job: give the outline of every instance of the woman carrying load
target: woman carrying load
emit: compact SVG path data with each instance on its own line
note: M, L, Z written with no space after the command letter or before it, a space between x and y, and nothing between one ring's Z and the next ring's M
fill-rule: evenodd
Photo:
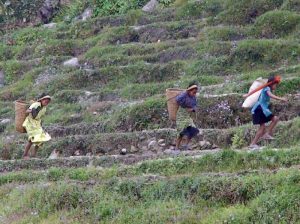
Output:
M32 145L34 145L34 148L31 154L32 157L35 157L37 149L45 142L49 141L52 138L49 134L44 131L41 125L41 118L45 115L46 111L46 106L50 103L51 99L50 95L42 94L38 99L37 101L32 104L26 112L28 115L25 120L23 124L24 129L25 128L28 135L28 142L25 148L25 151L22 158L27 159L29 158L29 152Z
M177 129L179 132L180 130L179 135L176 141L176 150L178 150L179 149L184 138L185 138L186 142L186 144L182 145L185 150L189 149L189 145L188 145L191 139L196 136L199 132L199 131L196 127L193 120L196 118L197 102L196 95L198 91L198 86L195 84L190 84L187 89L187 90L180 94L176 97L176 101L181 108L185 109L185 111L181 111L179 110L176 121Z
M271 98L285 102L287 102L287 98L282 98L277 96L272 93L277 87L281 80L280 81L280 76L271 76L268 80L267 86L263 88L260 95L258 100L254 105L251 110L254 125L258 125L259 124L260 126L256 134L249 147L251 149L258 149L260 148L257 144L259 140L263 139L268 140L272 140L275 138L271 135L273 135L274 129L280 119L276 116L274 116L270 109L270 100ZM270 122L271 121L270 125L266 128L266 123ZM253 93L249 93L243 96L247 97ZM254 92L256 91L255 89Z

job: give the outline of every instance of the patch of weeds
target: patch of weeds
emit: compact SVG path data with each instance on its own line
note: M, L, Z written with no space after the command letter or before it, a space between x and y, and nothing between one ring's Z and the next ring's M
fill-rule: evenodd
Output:
M217 17L217 21L220 23L233 24L244 24L253 23L257 17L268 11L273 10L280 7L282 5L283 1L283 0L243 0L238 1L234 0L229 0L225 1L225 10L220 13Z
M53 38L54 34L53 30L40 27L27 27L29 28L20 29L13 33L12 36L13 39L17 45L27 45L36 43L40 43L42 42L50 39Z
M0 65L0 69L3 69L5 76L5 83L8 84L12 84L12 83L20 78L28 68L27 69L23 68L28 64L25 64L22 62L15 60L8 60L1 64Z
M156 128L164 123L168 122L168 117L166 109L166 100L158 98L150 98L142 103L127 107L118 112L117 112L115 120L117 126L122 130L143 130Z
M4 100L15 100L19 98L26 99L27 97L27 100L31 99L37 96L39 94L38 93L35 89L31 89L33 87L34 81L33 83L34 80L42 70L42 68L36 68L27 73L23 75L22 79L6 87L2 90L0 92L0 98ZM28 93L28 88L32 90Z
M285 36L292 32L295 28L296 26L300 24L300 15L296 13L288 11L270 11L257 18L254 25L254 30L255 34L259 37L270 38L276 38Z
M54 104L50 104L48 108L47 114L44 119L45 124L56 124L54 123L68 124L73 123L75 118L76 123L81 121L81 116L77 117L76 114L80 113L82 109L82 106L77 104L67 103L62 104L58 103L52 103Z
M47 178L51 181L56 181L61 180L64 176L65 178L65 172L64 170L60 168L53 167L49 169L47 173Z
M74 180L87 181L89 178L89 174L85 168L79 168L77 169L72 169L68 171L68 174L67 174L70 179Z
M223 7L223 1L217 0L205 0L203 1L190 1L184 4L183 5L182 7L177 10L177 17L180 18L199 18L206 17L215 16L222 11Z
M207 76L212 76L210 75L219 76L224 76L230 74L231 70L230 66L230 62L228 56L223 56L221 57L209 57L198 60L190 64L186 71L187 75L195 77L200 77L204 75Z
M297 0L285 0L283 4L282 5L281 9L284 10L286 10L298 12L300 11L300 2Z
M245 146L246 144L244 133L244 132L241 128L241 130L235 132L234 136L232 138L232 147L235 149L239 149Z
M300 53L300 49L299 44L293 41L261 40L244 40L239 42L236 48L231 55L231 58L235 64L241 63L246 64L249 66L253 66L252 62L253 63L257 63L267 65L273 65L278 63L283 60L287 60L291 62L291 63L296 61L297 57Z
M199 37L202 39L207 40L226 41L234 41L238 40L243 39L247 36L248 30L247 32L247 28L242 27L226 26L219 26L221 27L216 26L214 27L208 27L204 28L203 32L200 33Z

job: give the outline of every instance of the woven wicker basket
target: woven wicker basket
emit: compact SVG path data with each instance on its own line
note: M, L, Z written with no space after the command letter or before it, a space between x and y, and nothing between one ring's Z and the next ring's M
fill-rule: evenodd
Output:
M168 88L170 89L166 89L167 105L169 115L169 119L173 121L176 121L176 117L179 106L177 102L176 101L176 96L177 96L181 93L185 91L186 90L174 88Z
M24 121L25 121L26 117L26 111L29 105L29 104L24 101L18 100L16 101L15 102L15 123L16 131L20 132L21 133L26 133L26 131L24 127L22 126Z

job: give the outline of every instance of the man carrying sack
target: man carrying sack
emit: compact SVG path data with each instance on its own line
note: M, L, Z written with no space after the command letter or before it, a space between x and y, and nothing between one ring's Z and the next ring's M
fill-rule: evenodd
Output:
M177 151L180 147L183 140L187 141L186 142L186 143L182 145L182 146L184 150L188 150L189 148L189 141L199 133L199 129L195 127L194 120L196 118L197 102L196 95L198 91L198 86L195 84L190 84L186 91L183 92L176 97L176 101L179 106L185 110L180 109L177 115L176 122L177 129L179 133L179 135L176 141L176 149Z

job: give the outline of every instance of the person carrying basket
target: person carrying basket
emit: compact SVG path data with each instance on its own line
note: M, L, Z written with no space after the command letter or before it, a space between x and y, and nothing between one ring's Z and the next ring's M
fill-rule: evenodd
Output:
M28 109L26 111L27 116L22 126L24 127L27 133L28 137L28 142L25 148L25 150L23 156L24 160L29 158L29 152L32 145L34 145L34 148L32 152L31 156L35 158L37 150L44 142L50 141L51 137L48 133L43 130L41 122L41 118L45 115L47 106L50 102L52 98L48 95L43 93L38 99L36 102L32 103Z
M176 97L176 101L179 106L185 110L180 109L176 119L176 126L179 133L178 137L176 140L176 148L174 149L178 150L180 147L183 140L186 140L186 143L182 145L184 150L188 150L189 148L189 143L192 138L196 136L199 132L199 130L194 123L195 117L196 119L197 102L196 95L198 91L198 86L193 83L188 86L187 90L183 92Z

